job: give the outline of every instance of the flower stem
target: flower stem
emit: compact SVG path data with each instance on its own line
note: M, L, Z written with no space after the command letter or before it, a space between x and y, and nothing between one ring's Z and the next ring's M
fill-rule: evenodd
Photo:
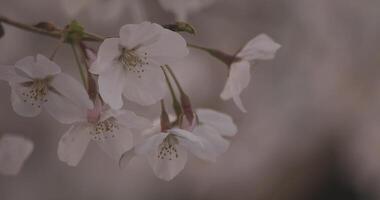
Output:
M181 95L185 93L184 92L179 82L171 68L167 65L165 65L165 67L169 72L175 83L178 89L181 94Z
M240 60L234 55L230 55L219 50L205 47L200 46L188 43L187 46L193 48L204 51L208 53L212 56L218 59L224 63L228 66L229 66L235 61Z
M64 30L58 29L52 30L48 30L31 25L25 24L11 19L4 16L0 15L0 23L7 24L20 29L27 31L32 32L51 37L59 39L64 37ZM101 42L106 38L92 33L84 32L84 37L81 39L84 41L94 41Z
M79 70L82 81L87 91L88 91L89 88L88 85L87 73L85 73L85 69L87 72L87 69L82 64L83 62L81 60L81 55L80 51L81 51L79 46L78 43L72 43L71 46L73 50L74 56Z
M163 72L169 89L172 97L173 107L177 117L178 118L182 112L180 104L177 98L172 85L166 72L165 68L162 65L161 68Z

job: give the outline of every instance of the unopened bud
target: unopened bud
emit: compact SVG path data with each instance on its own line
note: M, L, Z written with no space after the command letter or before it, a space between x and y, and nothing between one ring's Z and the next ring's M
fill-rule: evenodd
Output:
M40 22L35 25L34 26L34 27L42 29L48 31L53 31L58 30L53 23L49 22Z
M79 41L83 38L84 34L84 29L78 22L74 20L70 24L66 26L64 36L64 41L70 43L78 42Z
M194 35L196 33L195 29L191 24L184 22L176 22L175 24L171 24L163 25L164 28L177 32L186 32Z

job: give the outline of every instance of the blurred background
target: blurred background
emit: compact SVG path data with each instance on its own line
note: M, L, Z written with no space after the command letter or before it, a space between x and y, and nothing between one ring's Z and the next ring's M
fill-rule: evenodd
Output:
M217 48L229 53L234 53L249 40L260 33L266 33L282 46L274 60L256 63L252 70L252 79L250 85L241 95L249 113L242 114L231 101L224 102L219 97L227 76L227 68L217 60L193 48L190 55L174 69L190 95L195 107L209 107L232 115L239 129L238 133L231 141L230 149L214 163L205 163L194 158L190 160L182 173L169 183L155 177L148 164L142 159L134 159L126 169L122 169L93 143L78 166L73 168L58 160L56 152L59 139L68 127L57 122L45 112L37 118L24 118L15 114L10 105L8 84L3 81L0 85L0 133L19 133L35 141L35 150L17 177L0 176L0 200L28 200L55 199L59 200L148 199L209 199L304 200L340 199L351 200L380 199L380 48L378 20L380 16L380 1L358 0L213 0L202 6L197 5L188 12L187 21L196 27L197 36L183 34L191 43ZM0 14L16 20L32 24L42 21L50 21L62 27L75 17L89 31L108 36L117 36L121 25L147 20L163 24L173 23L176 18L170 10L162 8L157 0L32 0L0 0ZM6 33L0 41L0 64L12 64L22 57L39 53L49 56L57 44L57 40L26 32L4 25ZM55 60L67 72L79 78L71 50L67 45L59 50ZM127 107L153 120L159 113L159 106L142 107L128 102ZM174 0L174 4L186 1Z

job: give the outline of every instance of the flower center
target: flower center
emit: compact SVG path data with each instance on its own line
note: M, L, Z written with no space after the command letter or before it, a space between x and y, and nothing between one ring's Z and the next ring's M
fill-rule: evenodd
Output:
M123 68L131 72L137 73L139 78L141 78L141 72L142 74L145 70L144 69L144 65L150 64L147 61L147 53L145 52L142 56L137 53L135 49L129 50L125 48L121 48L121 54L118 58L118 60L123 66Z
M178 139L173 135L169 134L163 141L161 144L160 144L158 153L157 158L164 160L164 159L168 160L172 160L178 158L179 156L177 149Z
M49 79L35 79L35 80L23 83L22 82L22 86L26 87L27 89L26 91L22 92L23 100L25 103L27 102L31 103L32 106L36 106L40 108L42 103L47 102L46 96L47 96L49 89L48 82L49 84Z
M115 137L115 131L119 130L120 127L119 126L117 119L113 117L112 117L102 121L100 121L96 123L94 128L90 133L94 140L100 141L104 141L106 139Z

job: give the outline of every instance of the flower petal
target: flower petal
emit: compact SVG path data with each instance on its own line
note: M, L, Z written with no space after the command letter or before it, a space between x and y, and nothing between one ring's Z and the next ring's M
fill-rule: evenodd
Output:
M115 117L118 121L118 122L122 124L129 129L134 129L138 131L141 131L152 127L152 122L149 120L143 117L137 115L133 112L128 110L113 110L112 109L105 111L106 112L102 115L101 120L103 120L109 118L110 116Z
M201 125L196 127L193 131L194 134L202 138L203 141L202 141L204 145L203 148L193 148L191 149L192 153L201 159L210 161L215 162L218 157L222 154L226 152L229 147L229 142L220 135L217 130L210 126L206 125Z
M124 88L126 77L126 75L122 68L118 66L109 69L99 75L98 84L99 82L99 92L105 102L110 105L111 108L115 109L119 109L123 106L122 93L122 92Z
M135 151L137 155L144 155L146 156L152 153L153 152L155 152L158 147L166 137L167 137L168 133L156 133L146 139L143 144L138 145L135 147Z
M29 157L33 150L34 146L32 141L23 137L11 134L6 134L1 137L0 142L0 173L6 175L14 175L18 174L22 167L26 159Z
M170 30L161 27L162 30L160 36L157 41L148 45L140 46L142 47L137 50L141 52L146 52L148 57L161 65L168 64L172 62L176 61L185 57L189 54L189 50L188 50L186 41L180 34Z
M232 118L228 115L214 110L208 109L197 109L196 112L200 122L204 124L212 127L216 129L220 135L225 136L234 136L237 132L237 128Z
M40 114L41 110L41 103L37 101L32 103L27 100L22 94L22 93L27 92L28 89L16 83L11 83L11 103L14 111L18 114L25 117L34 117Z
M113 64L115 60L120 54L119 46L120 44L120 39L118 38L109 38L104 40L104 42L100 45L95 62L91 65L90 70L91 73L97 74L101 73L110 68Z
M224 100L229 100L227 99L233 98L237 106L244 112L246 112L246 111L242 105L239 97L242 90L246 88L248 85L251 77L250 74L250 63L246 61L240 61L234 63L230 66L230 70L229 75L227 79L226 84L221 94L221 98Z
M114 137L110 137L105 139L101 141L97 141L98 145L113 159L118 162L119 162L123 154L133 148L133 137L131 131L127 128L122 125L120 125L120 127L118 131L114 132Z
M158 158L158 152L155 152L149 155L148 160L148 161L152 168L156 176L161 179L166 181L170 181L171 180L181 172L184 168L187 161L187 152L183 147L178 145L176 149L177 151L178 157L171 160L167 159L162 159Z
M58 156L61 161L64 162L70 166L75 166L79 163L83 156L91 139L89 133L89 128L84 124L80 123L70 127L70 128L61 138L58 145Z
M70 100L65 97L60 95L53 92L49 92L47 96L47 101L43 103L43 107L45 107L47 111L51 115L58 121L65 124L70 124L76 122L80 122L87 121L87 108L82 106L82 107L72 103Z
M40 54L38 54L35 60L33 56L29 56L20 60L16 62L15 67L21 70L27 74L30 78L34 78L43 79L50 75L55 75L61 72L61 70L59 66L55 63L44 56Z
M260 59L264 60L273 59L277 50L282 46L275 42L270 37L264 34L261 34L249 41L237 55L237 57L243 58L243 59L251 61L256 59Z
M91 109L93 108L93 104L89 97L87 92L83 86L82 84L81 84L75 79L69 75L68 75L64 73L60 73L54 77L50 83L50 84L57 92L73 102L71 103L73 103L86 108Z
M31 79L24 77L21 76L16 73L14 66L0 66L0 80L2 80L15 83L20 83L24 82L31 81Z
M154 23L148 22L143 22L139 24L128 24L121 27L119 35L120 35L120 38L121 44L129 50L156 42L158 40L163 29L160 25Z
M144 72L142 73L140 78L136 73L128 73L127 76L124 90L123 94L128 100L132 101L141 105L152 105L160 100L165 97L167 90L165 80L163 73L160 68L146 68Z

